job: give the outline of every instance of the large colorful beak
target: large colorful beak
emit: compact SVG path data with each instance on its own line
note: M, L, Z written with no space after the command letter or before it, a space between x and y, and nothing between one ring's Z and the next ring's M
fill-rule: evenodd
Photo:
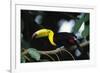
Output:
M45 37L49 35L49 31L46 29L41 29L37 31L32 35L32 38L35 38L33 37L38 38Z
M57 46L56 45L53 40L54 32L52 30L48 29L41 29L37 31L32 35L32 38L37 38L48 37L48 38L50 42L53 46Z

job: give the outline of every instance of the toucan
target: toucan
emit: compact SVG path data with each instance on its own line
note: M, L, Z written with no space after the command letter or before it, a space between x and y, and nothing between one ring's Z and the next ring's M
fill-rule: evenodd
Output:
M80 46L77 41L77 37L72 33L62 32L57 33L52 31L51 29L39 29L41 30L37 30L37 31L33 33L32 37L33 41L35 39L41 38L42 40L43 37L47 38L51 45L57 48L58 47L64 46L65 48L69 49L71 46L76 45L79 49L81 52ZM47 46L46 44L45 46Z

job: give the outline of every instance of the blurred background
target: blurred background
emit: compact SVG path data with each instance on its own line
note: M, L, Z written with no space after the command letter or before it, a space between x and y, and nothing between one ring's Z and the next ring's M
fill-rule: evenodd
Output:
M89 27L90 25L89 16L90 18L89 13L71 12L64 12L58 11L60 12L53 11L43 11L25 10L21 10L21 61L22 63L27 62L37 62L56 61L61 60L59 61L75 60L89 60L89 42ZM43 28L52 30L54 33L54 38L53 38L57 45L58 46L55 46L51 45L47 37L40 38L36 39L32 39L32 34L41 29L45 29ZM61 47L64 46L63 50L64 49L70 52L72 56L64 51L56 53L56 55L54 54L49 54L49 57L45 55L38 53L38 51L51 51ZM29 52L23 55L23 51L24 53L27 49L28 51ZM73 40L74 38L75 42L73 44ZM72 57L73 55L74 59ZM38 61L37 59L38 57Z

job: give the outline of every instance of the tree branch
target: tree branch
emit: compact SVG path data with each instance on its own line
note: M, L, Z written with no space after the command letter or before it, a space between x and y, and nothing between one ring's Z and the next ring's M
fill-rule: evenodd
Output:
M52 54L60 52L60 51L64 51L64 46L61 47L54 50L48 51L37 51L41 54ZM89 44L89 41L85 41L85 42L80 44L80 47L83 47ZM21 53L23 54L27 54L28 53L27 49L25 50L24 48L24 52ZM77 46L72 46L71 49L72 50L75 48L77 48Z
M57 53L61 51L64 51L64 47L63 46L54 50L48 51L37 51L41 54L52 54ZM85 41L85 42L80 44L80 47L83 47L89 44L89 41ZM77 48L77 46L72 46L71 49L72 50L75 48Z

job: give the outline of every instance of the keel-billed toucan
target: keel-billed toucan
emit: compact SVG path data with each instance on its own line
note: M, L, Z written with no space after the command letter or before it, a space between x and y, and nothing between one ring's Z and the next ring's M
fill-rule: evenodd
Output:
M74 34L65 32L54 33L51 29L41 29L39 30L34 33L33 32L32 39L38 38L47 37L52 46L60 47L63 46L67 48L71 47L72 45L76 45L79 49L80 47L78 43L77 44L76 36ZM80 48L79 50L81 51Z

